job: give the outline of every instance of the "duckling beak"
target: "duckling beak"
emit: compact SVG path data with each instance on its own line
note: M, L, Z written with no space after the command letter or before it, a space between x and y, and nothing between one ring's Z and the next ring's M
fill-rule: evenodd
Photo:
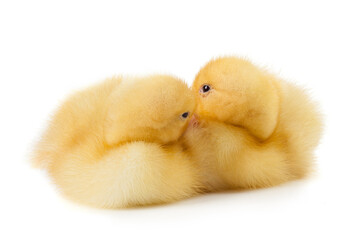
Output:
M199 117L195 114L193 114L189 122L188 128L196 128L199 124Z

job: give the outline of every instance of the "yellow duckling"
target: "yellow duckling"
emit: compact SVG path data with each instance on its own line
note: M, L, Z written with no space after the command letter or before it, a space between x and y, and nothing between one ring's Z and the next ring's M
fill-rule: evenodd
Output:
M151 204L165 203L185 198L196 194L199 186L199 179L196 167L187 154L183 152L182 147L176 142L184 132L195 107L195 98L184 82L169 76L155 75L139 79L113 78L71 96L57 111L36 149L33 160L35 165L46 169L54 182L65 196L77 202L97 207L112 208L119 208Z
M258 188L276 185L291 180L301 178L307 175L311 169L314 148L318 145L322 127L321 118L316 107L303 89L284 81L269 73L255 66L247 60L233 57L225 57L211 61L200 70L193 84L192 88L197 97L197 105L196 114L200 117L200 122L185 134L185 142L202 169L202 179L209 191L239 188Z

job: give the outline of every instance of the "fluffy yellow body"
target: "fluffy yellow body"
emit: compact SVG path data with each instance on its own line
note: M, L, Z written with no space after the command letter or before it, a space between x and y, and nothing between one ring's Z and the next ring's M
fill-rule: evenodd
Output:
M185 198L196 194L200 186L198 173L195 165L177 142L185 130L189 119L195 108L194 96L185 84L179 80L168 76L156 75L144 78L134 79L113 78L83 91L78 92L69 98L60 107L54 116L37 147L33 159L35 165L47 170L54 182L65 196L77 202L97 207L118 208L169 202ZM190 113L186 119L181 116L184 112Z
M59 109L54 116L37 147L33 159L36 166L46 169L63 194L74 201L98 207L118 208L171 202L192 196L202 191L213 191L242 188L258 188L272 186L304 177L311 171L314 150L319 141L322 128L321 117L315 105L303 89L286 82L242 59L231 57L211 61L198 73L191 90L182 82L170 76L158 75L135 79L113 78L71 96ZM192 122L186 132L190 116L195 112L200 120Z
M193 84L192 89L197 98L197 108L196 113L199 117L200 121L199 125L189 130L185 136L185 141L194 159L198 160L201 170L202 179L208 191L242 188L258 188L276 185L287 181L304 177L311 171L314 150L318 143L320 138L322 127L321 117L315 105L303 89L294 85L279 79L273 75L255 66L247 60L231 57L226 57L211 61L199 72Z

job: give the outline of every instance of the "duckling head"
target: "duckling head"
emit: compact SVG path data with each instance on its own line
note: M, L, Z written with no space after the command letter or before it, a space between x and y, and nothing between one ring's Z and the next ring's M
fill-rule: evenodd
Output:
M279 99L278 88L272 76L248 61L240 58L232 57L223 57L211 61L200 70L193 84L192 89L196 95L197 107L196 112L201 118L224 122L228 124L239 126L247 129L253 135L261 140L267 139L273 132L277 124L279 111Z
M195 109L195 98L192 92L184 82L176 78L165 75L155 75L121 83L112 93L109 97L105 117L104 133L106 144L113 145L126 142L137 141L145 141L163 144L169 143L177 140L184 132L188 124L189 120Z

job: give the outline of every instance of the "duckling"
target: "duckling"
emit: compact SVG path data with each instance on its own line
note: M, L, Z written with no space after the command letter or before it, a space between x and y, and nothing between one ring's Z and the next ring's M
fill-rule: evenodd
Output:
M94 86L74 94L63 103L55 114L37 146L34 153L33 162L35 166L47 170L54 183L66 197L79 203L102 208L121 208L170 202L186 198L197 194L200 184L196 166L189 158L177 141L185 130L195 107L195 97L185 83L173 77L164 75L155 75L147 77L130 79L121 77L114 77Z
M184 135L184 140L193 156L199 163L202 169L201 178L209 191L242 188L261 188L277 185L291 180L303 178L311 172L314 155L314 149L318 145L322 130L322 119L316 106L304 89L282 80L244 59L233 57L223 57L211 61L199 71L192 86L193 93L197 95L197 107L195 112L198 116L198 121L194 120L191 129Z

